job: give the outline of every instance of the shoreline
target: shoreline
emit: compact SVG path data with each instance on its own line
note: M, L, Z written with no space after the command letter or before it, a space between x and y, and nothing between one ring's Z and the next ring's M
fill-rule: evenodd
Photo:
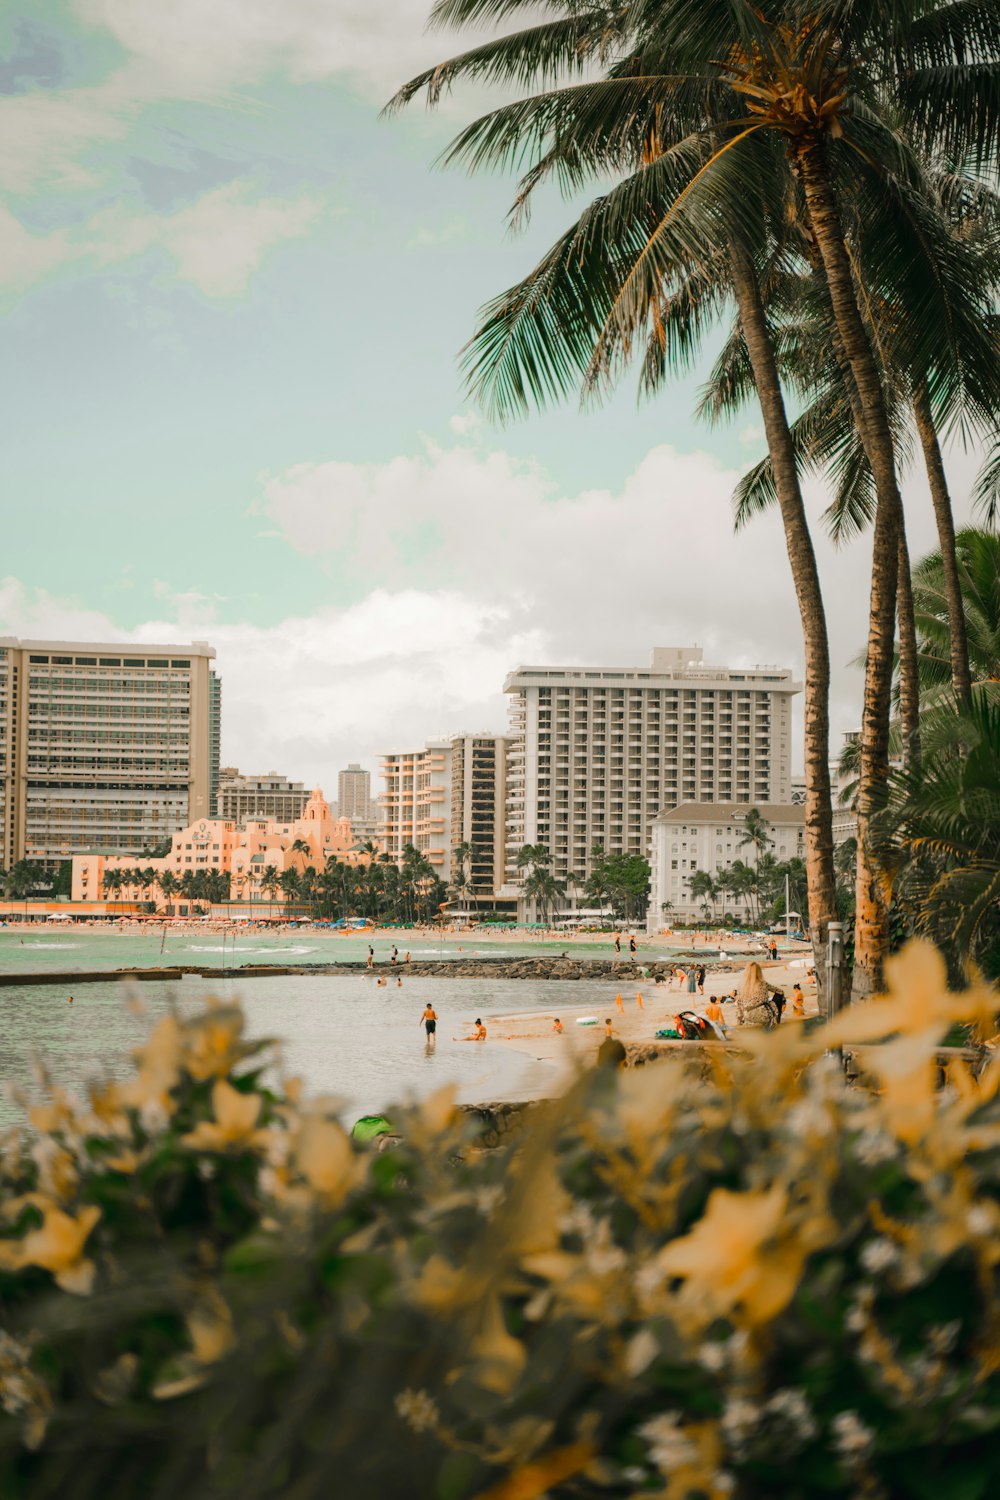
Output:
M565 1090L581 1069L594 1066L598 1049L605 1036L604 1018L611 1017L614 1036L629 1048L643 1047L666 1053L710 1044L658 1039L654 1034L682 1010L703 1011L712 992L721 998L739 985L743 969L718 969L712 977L716 988L710 988L707 974L704 997L655 985L641 991L644 1006L639 1009L635 993L623 994L624 1010L618 1011L613 996L602 1011L593 1002L514 1013L487 1013L488 1039L484 1045L494 1044L517 1052L552 1070L552 1098ZM789 990L796 981L801 983L805 998L805 1019L818 1015L815 981L806 981L801 970L780 962L761 966L776 986ZM729 1042L737 1042L740 1034L734 1002L723 1003ZM518 1091L508 1102L523 1103L539 1099L538 1093ZM585 1027L576 1025L577 1014L596 1014L597 1025ZM561 1035L552 1030L552 1021L557 1014L567 1026ZM787 1009L780 1025L797 1024Z
M78 986L116 979L161 982L193 977L212 979L258 979L295 976L383 977L402 976L451 979L490 978L528 982L553 981L568 983L593 980L629 987L646 985L651 998L669 995L693 1001L702 998L674 988L671 976L675 962L655 958L644 963L557 955L496 955L464 959L457 957L376 963L370 966L363 960L290 964L205 965L201 964L131 965L99 970L33 970L0 972L0 988L71 983ZM706 983L729 988L733 971L728 961L701 958L706 971ZM805 954L795 960L764 960L761 968L786 974L793 964L798 972L791 978L774 980L777 984L793 983L795 977L802 978L808 960ZM754 955L738 955L749 961Z

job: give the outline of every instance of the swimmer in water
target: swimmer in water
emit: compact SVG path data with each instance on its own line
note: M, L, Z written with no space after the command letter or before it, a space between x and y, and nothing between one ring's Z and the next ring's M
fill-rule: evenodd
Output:
M71 994L68 998L68 1002L67 1003L71 1005L74 1003L74 998Z
M387 985L387 981L385 976L380 976L377 980L377 987L383 987Z

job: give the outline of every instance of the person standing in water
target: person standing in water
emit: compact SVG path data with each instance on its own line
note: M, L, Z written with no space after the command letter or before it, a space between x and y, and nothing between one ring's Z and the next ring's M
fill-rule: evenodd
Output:
M370 944L368 947L367 966L369 970L373 968L374 964L374 952L373 948Z
M425 1029L428 1048L436 1045L436 1032L437 1016L432 1005L429 1001L421 1016L421 1022Z

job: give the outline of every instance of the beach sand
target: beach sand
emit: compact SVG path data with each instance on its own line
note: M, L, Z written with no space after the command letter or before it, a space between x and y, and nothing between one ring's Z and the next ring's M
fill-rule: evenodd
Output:
M706 975L704 997L653 983L621 990L623 1009L617 1010L614 982L608 984L608 996L599 1009L592 1001L585 1005L566 1004L517 1014L487 1016L488 1041L484 1044L506 1046L528 1056L539 1065L509 1102L559 1096L581 1070L596 1063L598 1049L605 1036L605 1019L611 1017L614 1036L624 1043L656 1044L655 1031L669 1025L678 1012L688 1009L703 1013L712 993L721 1000L739 985L744 971L743 966ZM781 1025L796 1024L791 1014L791 987L799 981L804 993L806 1018L817 1015L816 984L808 980L800 963L761 963L767 980L784 991L788 1001ZM726 1026L733 1041L740 1037L735 1001L722 1003ZM576 1023L579 1015L596 1016L598 1024L584 1027ZM562 1035L553 1031L553 1020L557 1015L566 1027ZM642 995L642 1009L637 1003L637 993Z

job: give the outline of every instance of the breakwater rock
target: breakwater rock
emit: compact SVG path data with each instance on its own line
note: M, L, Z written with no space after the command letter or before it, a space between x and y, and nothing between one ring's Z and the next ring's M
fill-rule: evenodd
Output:
M625 985L668 981L674 964L662 961L631 961L608 958L572 958L560 955L516 956L489 955L472 958L457 957L376 964L369 970L364 962L326 962L293 964L199 965L172 965L160 967L131 967L93 971L77 970L9 971L0 975L0 986L60 985L66 983L77 985L123 979L141 983L177 980L189 976L211 979L254 979L294 975L358 976L368 974L395 977L419 976L449 979L494 978L508 980L600 981ZM699 958L708 972L733 968L733 962Z

